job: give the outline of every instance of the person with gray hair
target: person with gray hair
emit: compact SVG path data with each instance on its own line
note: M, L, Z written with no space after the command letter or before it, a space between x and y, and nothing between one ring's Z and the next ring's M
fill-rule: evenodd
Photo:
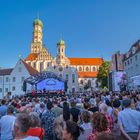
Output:
M40 120L39 116L37 112L32 112L29 114L30 118L30 127L28 131L27 130L27 135L31 136L35 136L40 138L40 140L43 140L45 132L43 128L40 127Z
M39 138L38 137L30 136L27 135L27 131L29 130L31 124L30 123L31 119L30 121L30 116L28 114L24 113L19 113L17 116L17 117L14 124L14 129L15 139L13 140L39 140Z
M122 135L122 137L121 135L122 139L127 140L125 139L132 140L140 140L140 112L139 112L135 110L131 109L131 99L127 98L128 99L124 99L122 102L124 109L124 110L119 112L118 115L118 121L119 127L121 131Z
M1 131L0 129L1 137L0 135L1 140L12 140L13 138L13 128L14 122L16 118L13 114L14 110L14 107L12 106L8 106L7 110L7 114L0 119L0 125Z

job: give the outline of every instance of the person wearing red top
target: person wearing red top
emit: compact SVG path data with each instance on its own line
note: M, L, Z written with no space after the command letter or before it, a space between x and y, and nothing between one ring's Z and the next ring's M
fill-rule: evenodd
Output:
M28 131L27 130L27 135L30 136L35 136L39 138L41 139L39 140L43 140L45 132L43 128L40 127L40 120L39 115L35 112L31 112L29 115L31 120L31 124L29 125L31 125Z
M95 113L93 116L93 132L89 135L88 140L96 140L96 137L102 133L104 132L105 133L111 133L110 129L108 127L108 122L105 115L102 113Z

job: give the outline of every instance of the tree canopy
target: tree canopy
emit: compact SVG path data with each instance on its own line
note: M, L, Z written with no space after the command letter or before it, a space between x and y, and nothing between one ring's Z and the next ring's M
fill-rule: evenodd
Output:
M103 63L99 68L99 70L97 76L97 81L101 83L100 87L102 88L107 87L108 87L108 75L110 71L110 62L108 61L104 62Z

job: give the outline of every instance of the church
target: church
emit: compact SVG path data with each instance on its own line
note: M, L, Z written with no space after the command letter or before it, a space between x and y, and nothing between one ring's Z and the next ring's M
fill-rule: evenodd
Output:
M89 84L91 89L91 90L96 88L96 78L100 65L102 65L102 64L104 60L101 58L75 58L67 57L65 54L65 44L64 40L60 39L60 40L57 44L57 56L55 57L54 58L46 47L42 45L42 38L43 34L42 32L43 28L43 24L41 20L39 19L35 19L33 23L33 34L31 46L31 51L29 55L27 57L25 61L39 72L51 70L49 71L53 71L65 79L69 79L67 74L65 75L66 72L64 72L68 70L65 70L69 68L68 74L69 73L71 73L71 71L76 71L77 72L77 76L79 87L79 89L74 87L73 89L72 87L72 92L76 91L75 89L82 91L84 89L85 85ZM73 77L73 75L69 76L69 77ZM75 84L78 85L76 83L72 83L75 85ZM57 67L57 71L56 69Z

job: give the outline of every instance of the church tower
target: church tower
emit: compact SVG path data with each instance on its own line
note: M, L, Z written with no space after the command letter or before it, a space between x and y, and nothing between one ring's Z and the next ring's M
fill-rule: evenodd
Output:
M57 52L56 63L63 66L69 65L69 60L65 55L65 42L61 39L57 44Z
M43 36L42 32L43 24L41 20L39 19L35 19L33 23L34 28L32 41L31 48L31 53L40 53L40 52L42 48L42 34Z

